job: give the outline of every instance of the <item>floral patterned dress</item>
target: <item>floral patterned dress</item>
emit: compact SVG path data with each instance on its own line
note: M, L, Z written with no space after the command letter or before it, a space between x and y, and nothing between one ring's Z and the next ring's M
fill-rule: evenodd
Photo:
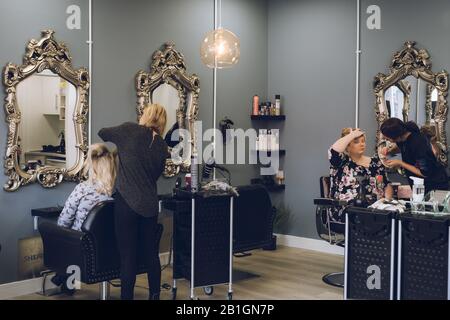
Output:
M368 168L353 162L349 156L343 153L340 153L330 148L328 154L330 165L330 197L335 199L347 201L351 205L358 194L360 186L357 177L360 176L368 180L366 187L366 194L373 194L376 198L380 198L384 196L384 190L388 183L385 169L377 155L372 157ZM331 210L330 214L333 221L338 221L342 222L344 219L343 208Z

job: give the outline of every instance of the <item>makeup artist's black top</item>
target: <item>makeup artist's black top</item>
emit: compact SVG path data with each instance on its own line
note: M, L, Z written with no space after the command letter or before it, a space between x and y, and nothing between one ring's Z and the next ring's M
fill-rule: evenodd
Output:
M426 192L433 190L448 190L448 182L445 167L440 163L438 161L433 152L429 140L422 134L418 132L412 132L409 136L406 141L397 143L397 145L400 149L403 161L418 168L425 177L424 182ZM407 176L415 176L413 173L406 170ZM411 179L409 183L412 183Z
M101 129L98 134L105 142L112 142L117 146L119 159L119 166L116 184L116 189L134 211L139 214L146 217L151 217L158 214L157 180L161 175L164 169L165 161L169 155L167 146L163 139L158 135L154 135L152 129L140 125L136 123L128 122L115 127Z

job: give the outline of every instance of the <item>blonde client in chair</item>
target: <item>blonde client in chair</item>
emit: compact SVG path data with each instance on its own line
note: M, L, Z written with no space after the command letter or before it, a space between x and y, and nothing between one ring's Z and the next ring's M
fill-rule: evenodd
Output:
M366 194L372 194L379 198L385 197L392 198L393 190L386 177L385 169L377 155L370 157L365 155L366 147L366 140L365 133L359 129L343 128L341 134L341 138L334 143L329 150L328 155L330 163L330 197L335 199L347 201L350 205L357 198L360 187L357 176L368 177L368 182L366 186ZM331 211L331 219L342 223L344 219L343 208Z
M116 153L110 151L104 143L98 143L90 146L88 153L86 166L84 169L88 176L88 180L77 185L67 200L63 209L58 219L58 225L64 227L80 231L82 225L91 209L100 202L113 199L112 196L117 172L116 163Z
M86 165L84 171L88 176L87 181L78 184L68 198L57 222L59 226L69 228L80 231L83 224L92 208L97 204L104 201L113 199L112 196L117 172L116 163L116 153L110 151L104 143L98 143L90 146L87 157ZM73 294L73 290L67 289L65 282L68 276L57 274L51 279L57 286L62 285L62 290L69 294Z

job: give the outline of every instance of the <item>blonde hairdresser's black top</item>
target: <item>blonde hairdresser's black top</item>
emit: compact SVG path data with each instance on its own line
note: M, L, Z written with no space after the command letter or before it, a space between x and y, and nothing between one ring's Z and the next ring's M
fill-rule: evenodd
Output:
M153 135L152 129L140 125L136 123L126 122L119 126L101 129L98 134L105 142L112 142L117 146L119 159L119 167L116 184L116 189L131 208L137 213L143 216L148 217L157 216L158 210L157 181L164 169L165 161L169 155L167 145L159 135Z

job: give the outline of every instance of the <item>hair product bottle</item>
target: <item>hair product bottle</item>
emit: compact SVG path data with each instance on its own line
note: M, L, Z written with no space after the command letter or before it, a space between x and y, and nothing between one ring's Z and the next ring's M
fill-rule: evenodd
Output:
M259 97L258 95L254 95L253 98L253 107L252 114L254 115L258 115L259 113Z
M281 96L279 95L275 95L275 109L276 113L274 114L278 115L281 115Z

